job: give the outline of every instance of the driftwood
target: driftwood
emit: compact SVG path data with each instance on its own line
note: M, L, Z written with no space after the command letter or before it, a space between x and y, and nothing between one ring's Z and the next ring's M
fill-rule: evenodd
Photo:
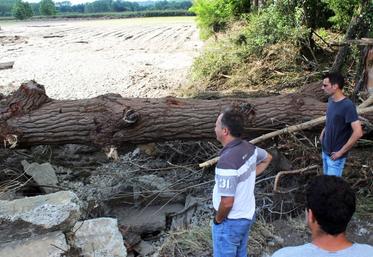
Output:
M278 172L275 178L274 186L273 191L277 193L287 193L290 191L282 191L277 188L279 188L279 184L280 178L286 175L290 175L301 174L306 173L313 172L317 173L318 171L317 170L319 166L317 165L314 165L301 169L289 171L282 171Z
M0 70L5 69L12 69L14 64L14 61L10 62L8 62L0 63Z

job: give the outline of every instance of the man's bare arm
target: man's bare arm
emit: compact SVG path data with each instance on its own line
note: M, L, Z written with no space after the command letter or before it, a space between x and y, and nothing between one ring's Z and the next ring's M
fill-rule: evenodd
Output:
M267 157L261 162L256 166L256 176L260 175L268 166L270 163L272 159L272 156L268 153L267 152Z
M350 150L357 141L359 139L363 136L363 131L361 126L361 122L358 120L359 121L352 122L351 125L353 132L351 136L344 146L338 151L333 153L332 152L331 158L332 160L336 160L344 155L346 152Z
M230 211L233 206L234 201L234 197L232 196L222 196L221 199L218 211L215 217L216 222L221 223L228 215Z
M319 139L321 143L324 135L325 129L325 126L320 134Z

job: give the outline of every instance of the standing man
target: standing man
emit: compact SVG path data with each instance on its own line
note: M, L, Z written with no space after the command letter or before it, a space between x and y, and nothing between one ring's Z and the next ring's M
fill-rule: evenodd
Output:
M215 131L217 140L224 146L220 153L220 157L215 170L215 184L213 192L213 205L216 211L212 228L213 246L214 257L247 257L247 243L250 228L253 222L255 210L255 204L254 189L256 176L264 171L269 164L272 158L266 151L240 138L244 128L244 119L241 113L230 108L222 112L219 116L216 122Z
M329 73L324 76L322 89L331 97L329 97L326 116L326 124L320 135L320 139L322 146L323 170L325 175L329 175L342 176L344 166L348 152L357 141L363 134L361 124L358 119L358 115L355 107L351 100L346 97L343 93L344 79L342 75L338 73Z
M283 248L274 253L271 257L365 257L373 257L373 247L365 244L359 244L350 242L346 236L346 228L356 208L356 198L354 193L346 181L339 177L333 176L319 176L314 178L308 186L306 193L306 217L307 223L312 235L312 242L300 246Z

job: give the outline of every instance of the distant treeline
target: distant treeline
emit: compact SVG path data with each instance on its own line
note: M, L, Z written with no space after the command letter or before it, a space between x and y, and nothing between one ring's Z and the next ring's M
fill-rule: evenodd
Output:
M75 17L80 14L106 13L127 12L133 12L137 13L136 17L141 16L169 16L173 14L180 15L188 15L188 10L192 5L191 0L154 1L136 2L131 2L119 0L98 0L90 3L80 4L73 4L69 1L55 2L55 8L58 15ZM0 0L0 16L12 16L15 14L12 10L17 0ZM33 16L43 15L40 12L40 2L38 3L29 3L32 10ZM84 17L90 15L81 15ZM128 13L126 16L131 17Z

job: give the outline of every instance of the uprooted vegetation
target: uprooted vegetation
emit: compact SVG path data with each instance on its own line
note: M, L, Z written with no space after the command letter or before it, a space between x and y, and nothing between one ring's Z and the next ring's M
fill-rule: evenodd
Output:
M201 30L202 37L207 38L204 52L195 60L191 73L192 80L190 85L181 90L180 94L186 96L198 96L201 92L218 90L228 93L235 91L240 91L255 95L259 93L288 93L303 85L320 79L322 74L330 69L333 65L334 58L340 49L337 43L349 39L368 37L372 35L371 12L373 5L368 3L348 2L343 0L333 1L315 1L305 2L281 0L274 3L265 4L261 7L251 8L251 12L242 10L237 13L237 5L243 4L243 1L232 2L220 0L215 3L215 11L206 0L197 0L193 9L197 14L197 21ZM352 85L357 82L354 74L360 72L358 68L361 48L352 45L350 53L343 61L345 74L349 74L348 80ZM348 10L340 6L349 6ZM246 2L249 6L250 11L250 2ZM356 20L358 16L362 19Z
M324 42L332 40L336 40L340 39L342 35L325 30L316 31L313 35L314 44L316 44L316 50L310 51L309 42L301 42L296 39L291 39L283 40L274 44L265 44L262 46L257 45L252 48L247 42L247 37L245 34L245 25L240 24L236 24L228 31L219 35L218 41L211 39L207 42L203 54L196 59L192 68L192 82L185 88L181 90L181 94L185 96L196 96L198 93L208 91L222 91L228 93L234 91L241 91L251 94L268 92L271 93L284 93L293 92L303 85L319 80L322 75L333 63L333 58L337 51L337 47L333 49ZM351 69L355 67L356 60L352 60ZM321 34L323 38L315 36Z

